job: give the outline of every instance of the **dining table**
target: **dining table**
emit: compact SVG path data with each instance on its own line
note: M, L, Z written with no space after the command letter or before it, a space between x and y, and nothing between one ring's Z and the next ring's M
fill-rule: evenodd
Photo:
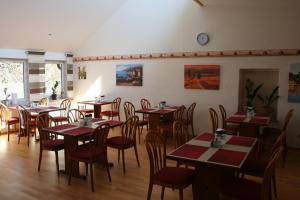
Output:
M103 105L108 105L113 103L113 101L106 101L108 100L102 101L91 100L88 100L84 101L80 101L76 103L79 104L92 105L94 109L94 116L95 118L99 118L101 117L100 115L102 108Z
M234 114L227 117L226 122L232 123L239 124L239 134L242 134L243 136L256 137L258 138L260 133L260 127L264 126L268 126L270 122L271 118L269 115L257 113L252 116L246 116L248 115L244 112L238 112Z
M237 136L231 135L222 135L221 146L217 148L212 145L212 141L215 139L215 135L207 132L203 132L181 146L169 152L165 157L182 163L188 163L195 166L196 174L193 186L193 195L194 199L209 200L218 200L219 198L220 185L222 177L227 174L233 175L236 170L241 170L245 162L254 150L257 143L257 139L252 137Z
M65 157L64 155L65 161L65 169L60 171L63 173L68 174L70 173L71 165L73 162L72 175L75 177L81 178L85 178L85 176L79 174L79 162L69 160L69 153L76 149L78 146L78 139L86 136L91 134L95 129L97 127L102 124L107 123L109 124L110 128L114 128L115 127L120 126L124 123L123 122L115 120L110 120L98 118L93 118L90 122L82 126L81 127L81 122L77 122L66 124L51 127L47 128L45 128L42 130L49 133L53 133L64 137L65 150L64 151Z
M162 108L157 107L140 109L135 111L137 113L145 114L148 116L149 126L149 130L156 130L161 124L162 119L165 120L173 120L173 115L176 110L180 108L180 106L166 106Z

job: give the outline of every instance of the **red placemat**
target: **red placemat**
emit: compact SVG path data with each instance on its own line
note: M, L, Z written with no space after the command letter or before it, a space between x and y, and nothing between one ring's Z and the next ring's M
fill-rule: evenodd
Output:
M104 120L101 118L94 118L90 120L92 121L90 122L94 123L99 122Z
M212 141L214 137L214 135L210 133L203 133L199 135L194 138L196 140L208 141Z
M114 127L119 126L123 124L123 122L115 120L110 120L105 122L108 122L111 127Z
M164 109L160 109L160 110L155 111L152 113L166 114L172 112L174 112L169 110Z
M241 112L243 111L239 112L237 112L233 115L246 115L246 112Z
M255 138L247 137L237 136L239 137L235 136L232 136L227 142L226 144L237 145L241 146L245 146L249 147L252 146L253 142L254 144Z
M178 106L170 105L168 106L167 106L164 108L171 109L178 109L182 106Z
M92 133L94 129L93 128L85 127L80 127L75 129L64 131L64 134L69 135L78 136L76 135L81 135L85 134Z
M233 165L234 166L239 166L247 154L248 153L243 152L228 150L222 149L218 149L214 154L214 155L209 158L208 161L221 164Z
M30 108L29 111L32 112L36 112L37 113L46 109L41 108Z
M65 124L57 126L47 128L47 130L54 131L58 131L71 128L76 127L76 125L68 124Z
M244 121L246 117L242 115L234 115L230 116L227 120L227 121L231 121L242 122Z
M262 124L268 124L269 118L265 117L260 117L254 116L249 122L249 123Z
M182 157L185 158L195 159L199 158L202 154L208 150L208 147L199 146L187 144L186 144L182 146L178 148L178 149L171 153L171 155L176 156Z
M145 112L149 112L157 109L149 108L143 108L145 109L141 109L140 111Z

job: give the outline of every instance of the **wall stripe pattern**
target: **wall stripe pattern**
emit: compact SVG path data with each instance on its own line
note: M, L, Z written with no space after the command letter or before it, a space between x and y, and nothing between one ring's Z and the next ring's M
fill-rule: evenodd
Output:
M67 74L67 95L68 97L72 97L73 95L73 89L74 91L73 82L74 75L73 72L74 72L73 69L73 55L71 54L66 54L66 58Z
M300 49L269 49L265 50L236 50L214 51L208 51L186 52L178 52L156 53L139 54L117 55L96 56L76 57L74 58L74 62L98 61L117 60L125 60L148 59L162 59L181 58L185 58L208 57L238 57L261 56L295 56L300 55Z

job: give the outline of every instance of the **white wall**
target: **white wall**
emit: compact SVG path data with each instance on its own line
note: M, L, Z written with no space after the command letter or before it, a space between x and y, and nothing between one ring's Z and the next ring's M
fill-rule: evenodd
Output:
M216 5L204 7L200 7L192 1L182 0L154 0L150 1L142 0L127 0L125 4L98 29L74 55L79 56L108 55L122 54L187 51L249 49L294 48L300 48L300 28L296 19L300 19L300 14L297 10L299 4L295 1L298 5L277 5L277 3L259 6L254 3L246 6L220 6ZM290 63L300 62L300 56L292 56L288 57L262 57L206 58L176 59L146 60L91 62L77 63L76 66L86 66L87 80L75 80L74 85L76 99L90 99L101 93L112 97L121 96L122 102L126 100L133 101L138 108L141 97L148 98L154 104L164 99L171 104L183 104L188 105L193 102L197 102L195 114L196 131L210 130L208 107L215 107L221 103L225 106L229 113L235 112L238 106L239 68L274 68L279 70L280 99L278 103L278 116L281 121L289 108L296 108L295 116L291 123L288 135L288 142L290 146L300 146L300 138L295 137L300 127L297 123L300 113L300 104L292 104L287 102L288 83L288 67ZM220 90L185 90L183 83L183 64L219 64L221 68L221 82ZM115 86L115 65L127 63L144 63L144 74L143 87L133 87ZM210 43L202 47L197 44L195 39L198 32L208 32L211 37Z

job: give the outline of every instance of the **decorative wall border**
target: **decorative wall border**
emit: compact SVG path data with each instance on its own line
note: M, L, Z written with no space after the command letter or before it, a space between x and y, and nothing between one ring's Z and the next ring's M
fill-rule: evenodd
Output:
M271 49L267 50L236 50L214 51L207 51L187 52L183 52L161 53L157 53L137 54L119 55L97 56L74 57L74 62L98 61L121 60L125 60L148 59L162 59L179 58L183 58L206 57L236 57L259 56L291 56L300 55L300 49Z

